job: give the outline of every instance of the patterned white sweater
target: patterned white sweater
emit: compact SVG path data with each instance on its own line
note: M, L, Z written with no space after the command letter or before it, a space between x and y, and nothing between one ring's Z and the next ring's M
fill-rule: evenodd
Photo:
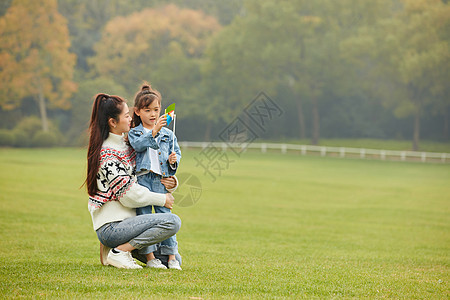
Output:
M110 133L108 138L103 142L100 158L100 167L97 176L98 191L96 195L89 197L89 201L88 208L91 214L94 230L96 230L105 224L117 221L121 221L127 218L136 216L135 208L150 205L164 206L165 202L165 194L155 193L138 184L134 174L135 162L135 151L125 143L122 135L117 135Z

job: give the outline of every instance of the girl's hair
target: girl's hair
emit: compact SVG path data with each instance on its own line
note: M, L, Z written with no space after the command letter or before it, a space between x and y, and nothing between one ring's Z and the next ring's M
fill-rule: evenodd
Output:
M153 89L152 88L150 84L146 83L145 83L141 86L141 90L136 94L134 106L135 110L139 110L146 107L150 106L153 101L157 100L160 106L161 104L161 99L162 99L161 95L157 90ZM138 126L141 122L141 120L139 116L134 112L133 115L133 127Z
M98 191L97 182L97 175L100 165L100 154L103 142L108 138L110 129L108 121L112 118L117 121L119 121L119 116L123 109L125 100L118 96L112 96L101 93L96 95L93 105L89 128L89 132L90 136L87 157L87 177L85 182L89 195L92 196Z

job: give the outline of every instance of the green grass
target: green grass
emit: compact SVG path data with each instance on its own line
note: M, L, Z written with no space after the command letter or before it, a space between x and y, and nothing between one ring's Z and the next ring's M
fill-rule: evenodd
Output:
M230 152L226 155L233 161L214 181L197 166L195 159L203 156L192 150L184 151L179 175L188 172L198 177L202 185L202 196L198 202L188 207L176 206L173 211L181 217L183 225L177 236L183 260L183 271L157 270L124 270L100 266L97 239L92 228L85 191L79 188L83 181L85 170L85 151L78 149L0 149L0 298L124 298L134 299L171 298L188 299L192 297L207 299L227 298L362 298L449 299L450 207L450 165L314 157L291 154L249 153L238 157Z

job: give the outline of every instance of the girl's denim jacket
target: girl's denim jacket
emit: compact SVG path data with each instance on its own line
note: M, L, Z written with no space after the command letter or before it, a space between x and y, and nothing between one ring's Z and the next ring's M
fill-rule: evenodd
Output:
M179 163L181 158L181 152L176 137L171 130L165 127L161 128L157 135L153 138L152 131L146 132L142 124L141 124L131 129L128 134L128 139L130 144L136 152L136 173L138 174L144 171L149 171L151 168L151 164L148 147L157 150L162 176L167 177L175 175ZM171 166L167 160L169 155L172 151L172 146L174 142L174 151L177 156L177 162Z

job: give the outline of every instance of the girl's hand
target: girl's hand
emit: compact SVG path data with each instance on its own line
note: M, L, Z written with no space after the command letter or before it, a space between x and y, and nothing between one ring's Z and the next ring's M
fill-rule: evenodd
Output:
M169 156L168 160L171 165L172 165L177 162L177 160L176 153L174 152L172 152Z
M171 209L172 209L174 201L174 198L172 194L170 193L166 193L166 199L164 207Z
M172 189L176 187L176 181L174 177L173 176L169 176L171 177L163 178L162 177L161 182L165 187L168 190Z
M152 135L154 136L158 135L157 134L161 129L163 127L167 125L167 115L165 114L161 116L160 116L156 122L156 123L152 131Z

